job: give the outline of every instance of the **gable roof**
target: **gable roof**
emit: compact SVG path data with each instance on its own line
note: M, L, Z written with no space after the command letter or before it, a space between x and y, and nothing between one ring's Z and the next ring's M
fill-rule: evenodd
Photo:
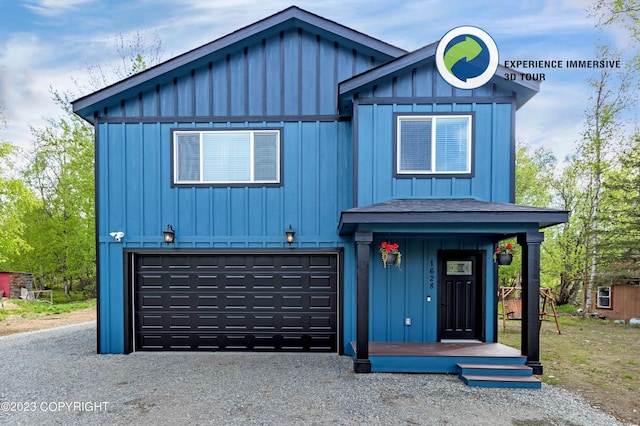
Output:
M260 38L276 34L281 31L293 28L300 28L314 33L331 40L339 41L342 45L353 48L359 51L379 58L383 61L391 60L407 53L406 51L375 38L369 36L294 6L240 29L209 43L178 56L135 75L76 100L72 102L73 111L93 124L93 112L113 102L113 98L109 103L110 98L115 97L119 98L134 96L138 91L139 86L148 84L152 80L185 66L191 66L207 57L213 53L232 48L236 45L244 46Z
M396 223L412 224L479 223L536 223L539 228L543 228L567 222L568 218L568 211L504 203L487 202L469 198L458 199L396 199L366 206L358 207L343 211L340 216L339 227L340 235L348 235L354 233L358 224L366 224L370 225Z
M350 78L340 83L338 93L341 104L353 95L364 87L373 85L382 79L389 78L389 76L407 69L414 68L422 64L435 60L435 54L439 41L437 41L407 54ZM537 81L522 79L522 72L499 65L496 71L490 82L507 88L511 91L516 93L516 107L519 108L535 95L539 90L540 85ZM516 80L505 80L502 76L507 73L514 73L516 76Z

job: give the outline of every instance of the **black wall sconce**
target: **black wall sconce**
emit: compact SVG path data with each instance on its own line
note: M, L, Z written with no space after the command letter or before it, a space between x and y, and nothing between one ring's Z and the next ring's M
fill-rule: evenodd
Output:
M164 241L165 243L170 244L174 243L175 232L170 224L167 227L167 229L163 231Z
M292 227L291 224L288 229L285 232L286 237L286 241L288 244L292 244L294 241L295 232Z

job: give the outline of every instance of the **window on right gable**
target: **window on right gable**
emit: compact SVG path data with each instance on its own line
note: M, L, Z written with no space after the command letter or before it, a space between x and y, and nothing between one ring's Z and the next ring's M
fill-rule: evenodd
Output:
M458 175L471 174L472 144L472 115L411 115L405 116L397 115L396 174L400 177L404 175L431 175L435 174Z

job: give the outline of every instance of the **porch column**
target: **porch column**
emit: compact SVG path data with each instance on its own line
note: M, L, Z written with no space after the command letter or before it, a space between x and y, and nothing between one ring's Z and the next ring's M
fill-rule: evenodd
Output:
M522 318L521 351L527 358L526 364L533 369L533 374L538 375L543 374L543 367L540 361L539 333L540 325L539 321L540 259L540 245L544 238L544 234L540 232L530 232L518 235L518 242L521 246L523 251L522 256L522 278L523 282L522 289Z
M370 247L373 240L373 233L356 232L354 237L357 248L357 276L356 299L356 357L354 360L354 373L371 373L371 365L368 354L369 316L369 277Z

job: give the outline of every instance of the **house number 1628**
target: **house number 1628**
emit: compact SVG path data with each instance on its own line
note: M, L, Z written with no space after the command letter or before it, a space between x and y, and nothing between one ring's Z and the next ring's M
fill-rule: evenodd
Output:
M433 260L430 261L429 280L429 288L432 289L434 288L435 276L435 272L433 262Z

